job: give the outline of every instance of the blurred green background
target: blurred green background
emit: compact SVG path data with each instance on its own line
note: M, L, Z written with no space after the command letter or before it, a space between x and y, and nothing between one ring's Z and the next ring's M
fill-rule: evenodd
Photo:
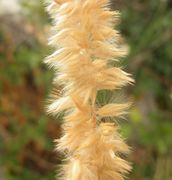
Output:
M44 9L44 3L40 1L30 0L0 0L0 180L51 180L55 179L56 165L60 163L60 155L54 152L54 146L53 139L59 137L60 133L60 125L59 121L45 114L45 107L47 96L52 88L52 83L53 73L42 63L44 58L52 51L47 45L47 38L51 21ZM135 86L126 87L126 94L134 100L134 104L129 115L128 121L121 121L122 131L123 136L127 138L129 144L133 149L129 158L133 165L133 170L129 177L132 180L172 180L172 73L172 0L134 0L130 1L122 0L112 0L112 9L116 9L121 11L122 15L121 23L119 27L121 33L130 47L130 55L122 61L125 68L128 72L132 73L136 81Z

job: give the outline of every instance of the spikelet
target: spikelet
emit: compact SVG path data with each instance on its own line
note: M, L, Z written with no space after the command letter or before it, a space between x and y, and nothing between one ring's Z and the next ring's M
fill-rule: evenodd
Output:
M48 107L48 113L56 115L63 110L64 114L63 134L61 138L57 140L57 150L65 153L66 157L66 161L62 169L59 179L66 180L123 180L126 174L131 168L128 162L124 160L119 156L122 154L128 154L129 148L119 134L118 126L110 122L103 122L100 120L112 117L119 117L125 114L130 105L129 103L117 104L113 103L105 105L101 107L96 104L97 92L100 90L115 90L134 82L130 75L118 67L113 67L110 65L113 60L117 61L127 54L127 50L118 43L120 36L119 32L113 29L113 25L118 23L119 19L119 13L110 11L108 7L109 0L54 0L47 9L53 19L52 35L49 40L49 44L55 47L56 51L44 60L49 66L54 68L56 72L54 83L59 85L63 88L58 98L54 97L51 104Z

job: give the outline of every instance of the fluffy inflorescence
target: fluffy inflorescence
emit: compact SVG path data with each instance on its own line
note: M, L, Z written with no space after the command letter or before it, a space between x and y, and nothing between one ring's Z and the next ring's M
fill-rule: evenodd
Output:
M48 107L48 112L55 115L62 111L65 112L63 128L63 134L61 138L57 140L57 150L65 152L66 158L66 162L63 166L61 176L57 179L70 180L123 180L125 175L130 169L130 165L119 156L122 154L128 153L129 149L118 133L118 127L113 123L106 121L101 123L101 119L105 119L111 117L119 117L123 115L129 107L129 103L113 104L113 103L100 107L96 103L97 92L100 90L113 90L118 89L127 84L133 82L132 78L120 68L111 66L111 62L125 56L127 50L119 46L118 42L120 37L119 32L113 29L113 25L118 23L119 17L119 13L110 11L108 7L109 0L54 0L48 7L48 11L54 19L54 25L52 29L53 34L49 41L50 45L55 47L56 51L45 60L50 66L54 68L56 73L54 83L63 87L58 99L54 98L52 102Z

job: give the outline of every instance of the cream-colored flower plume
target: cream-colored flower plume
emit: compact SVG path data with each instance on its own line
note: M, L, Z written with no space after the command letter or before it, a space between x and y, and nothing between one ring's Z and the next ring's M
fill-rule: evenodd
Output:
M61 138L57 140L57 150L64 152L66 156L66 160L60 175L57 179L68 180L123 180L126 174L131 168L127 161L122 159L121 155L129 152L129 149L119 134L117 125L109 121L109 117L119 117L124 115L129 106L129 103L113 104L107 104L102 107L96 103L97 95L98 90L114 90L119 89L125 85L133 82L132 78L120 68L111 65L114 60L117 61L122 57L126 55L126 48L120 46L118 42L120 37L118 31L113 29L113 25L118 23L119 17L119 13L110 11L108 7L109 0L54 0L48 7L48 11L53 18L54 25L52 29L52 35L48 43L55 47L56 51L45 60L50 66L54 68L56 72L55 76L54 83L63 87L58 98L54 97L52 102L48 107L48 112L56 116L61 110L64 114L63 134Z

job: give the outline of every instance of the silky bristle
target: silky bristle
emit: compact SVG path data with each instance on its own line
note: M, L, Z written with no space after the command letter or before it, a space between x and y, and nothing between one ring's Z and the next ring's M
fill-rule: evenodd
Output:
M45 62L56 71L54 81L56 87L60 86L63 92L61 93L57 92L51 96L50 103L47 108L48 113L55 115L65 110L64 117L64 122L62 126L62 134L61 138L56 140L56 151L65 152L66 159L58 179L65 180L124 180L125 176L131 169L130 163L122 159L121 154L128 154L130 149L122 138L119 133L119 128L117 124L104 121L107 118L115 117L116 118L125 115L130 105L128 102L122 103L113 103L102 106L96 104L98 90L115 90L134 82L130 75L118 67L109 67L113 60L118 61L127 54L127 46L122 46L120 41L121 37L119 31L112 28L119 22L120 13L116 11L112 12L109 7L109 0L55 0L46 8L53 19L52 35L49 39L49 44L55 48L55 53L46 58Z

